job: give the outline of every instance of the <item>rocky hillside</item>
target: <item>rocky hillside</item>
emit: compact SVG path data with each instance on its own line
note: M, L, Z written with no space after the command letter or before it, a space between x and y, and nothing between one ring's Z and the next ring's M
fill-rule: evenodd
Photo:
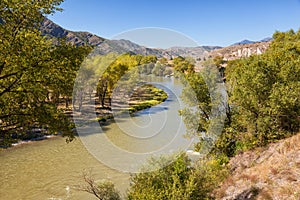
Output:
M171 59L180 56L186 57L188 56L198 60L208 56L209 55L209 51L220 48L221 47L210 47L206 46L192 47L174 47L166 49L152 48L150 48L136 44L128 40L120 39L122 40L106 40L95 48L94 51L96 54L100 54L102 55L106 54L110 52L124 53L129 52L134 54L149 55L154 55L158 57L159 58L164 57L168 59Z
M248 57L254 54L261 54L265 52L269 45L271 41L266 41L268 42L260 42L247 44L243 44L225 47L223 48L211 51L209 54L212 57L221 56L226 61L228 61L240 58L247 57Z
M215 192L216 199L229 200L235 200L256 199L260 200L271 199L300 200L300 133L292 137L270 145L268 147L246 152L239 155L230 160L230 166L232 174L223 183Z
M81 45L92 45L96 47L95 53L101 54L105 54L113 51L119 53L130 52L130 53L146 55L155 55L160 58L161 57L165 57L169 59L179 56L190 56L196 59L202 58L208 55L210 51L221 48L222 47L212 46L186 47L173 47L168 49L148 48L134 43L128 40L109 40L87 32L80 32L70 31L63 28L46 18L45 18L41 24L41 29L42 34L52 38L66 38L70 42L78 46Z
M94 50L94 53L97 54L104 55L110 52L115 52L120 54L124 53L128 53L146 55L157 55L155 56L160 57L164 56L163 51L159 49L154 49L141 46L132 42L128 40L120 39L122 40L106 40L102 43L99 46L98 44Z
M100 45L105 39L96 35L92 34L88 32L76 32L67 30L61 27L50 20L46 18L45 17L42 23L41 22L41 27L40 29L43 35L45 35L52 38L65 38L70 42L73 44L77 45L77 46L86 44L96 46Z
M173 47L162 51L164 52L165 57L176 57L180 56L185 57L191 57L195 59L203 59L203 58L208 56L208 52L211 51L207 48L201 46L199 47Z
M136 44L128 40L120 39L122 40L106 40L95 48L95 52L102 55L114 51L112 52L123 53L128 52L136 54L147 55L154 55L160 58L164 57L170 60L174 58L179 56L186 57L191 57L197 60L200 60L208 56L210 51L217 49L220 49L221 47L213 46L209 46L187 47L172 47L167 49L151 48L150 48Z

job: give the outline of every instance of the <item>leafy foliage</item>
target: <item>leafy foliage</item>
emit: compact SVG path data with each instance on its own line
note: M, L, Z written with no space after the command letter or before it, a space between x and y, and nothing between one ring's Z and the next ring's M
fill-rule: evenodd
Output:
M252 135L252 146L264 145L270 142L286 137L291 133L299 131L300 102L299 98L300 90L300 62L299 58L300 52L300 32L295 33L292 31L284 33L274 33L274 40L265 54L253 56L247 59L237 60L229 63L227 70L228 83L230 87L231 101L232 105L237 108L237 113L236 120L238 124L238 132L246 132Z
M212 60L207 60L201 63L204 67L198 72L193 72L187 73L186 71L182 78L185 83L185 86L182 93L182 98L187 105L187 107L180 111L186 126L188 135L198 135L200 142L196 146L196 150L205 153L209 153L217 139L223 132L223 127L229 127L232 120L232 111L227 102L227 97L225 94L225 88L219 73L219 69L217 68Z
M191 58L185 58L180 56L175 58L174 59L173 61L174 65L174 69L179 72L184 73L193 73L194 71L194 60Z
M155 56L132 55L128 53L118 56L113 54L109 54L105 56L97 56L93 57L91 63L87 63L86 67L90 67L92 71L96 72L95 74L96 80L99 80L97 86L97 92L96 96L98 97L99 101L104 108L106 101L108 98L108 106L111 106L111 99L112 93L118 82L122 78L127 78L123 76L131 70L131 77L134 73L138 74L141 69L146 72L147 75L149 71L152 71L153 66L157 59ZM127 83L128 87L131 87L130 80Z
M180 154L175 161L167 166L156 171L137 174L132 177L132 184L128 194L128 199L132 200L137 199L144 199L148 200L155 199L166 199L175 200L180 199L184 200L201 199L207 199L211 198L209 192L218 185L218 183L227 175L227 169L222 166L221 160L217 159L213 159L202 161L195 165L192 165L186 154ZM161 160L153 160L152 165L157 165L163 161Z
M72 81L79 66L83 58L88 52L90 48L82 47L75 48L61 41L61 46L56 46L49 40L42 36L38 28L43 17L43 14L50 14L57 10L61 0L37 1L24 0L24 1L5 0L0 3L1 9L0 14L1 18L0 35L0 106L0 141L4 143L13 136L19 138L33 127L38 126L44 126L48 129L49 133L54 133L61 132L65 135L72 137L71 129L72 125L69 120L57 107L57 102L60 95L69 96L72 89Z

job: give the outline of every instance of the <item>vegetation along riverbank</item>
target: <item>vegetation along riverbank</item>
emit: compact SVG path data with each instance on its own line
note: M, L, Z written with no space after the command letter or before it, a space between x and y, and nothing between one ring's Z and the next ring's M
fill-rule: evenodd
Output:
M131 183L123 198L132 200L149 199L193 200L204 199L279 199L300 199L299 176L300 86L300 31L275 32L271 40L266 41L261 49L256 45L232 47L213 52L215 47L173 48L163 50L144 47L122 40L111 41L85 32L68 32L58 28L63 36L57 37L50 34L49 27L40 28L46 22L50 22L44 17L59 10L62 0L33 1L29 0L15 1L1 0L0 38L0 147L7 147L21 140L37 140L47 135L63 135L69 143L75 138L73 117L82 117L85 113L80 111L90 108L91 113L97 112L100 125L113 117L111 111L114 98L113 94L120 81L124 81L124 86L132 90L126 109L130 114L158 104L166 100L168 96L164 91L152 85L134 87L136 79L145 75L180 77L185 80L181 97L187 107L178 112L186 127L186 134L197 137L198 142L193 149L200 154L202 159L191 161L185 152L178 152L170 165L161 167L156 171L134 174L130 178ZM87 184L84 190L99 199L121 199L117 188L111 182L98 182L92 177L84 177L83 183ZM14 179L15 172L6 170L1 171L6 178L7 188L12 195L18 191L10 187L9 181L20 182ZM216 101L220 96L213 95L220 85L224 86L227 92L226 101ZM162 158L153 158L149 165L160 166ZM48 183L52 190L61 179L59 175L53 185ZM5 164L13 166L23 165L17 161ZM27 193L39 188L40 184L35 184ZM35 167L43 173L50 173L45 168ZM224 120L218 119L218 113L224 113ZM96 109L88 103L96 101ZM31 177L25 177L29 185ZM191 90L195 98L191 99ZM36 181L45 181L41 177ZM127 78L130 71L132 78Z

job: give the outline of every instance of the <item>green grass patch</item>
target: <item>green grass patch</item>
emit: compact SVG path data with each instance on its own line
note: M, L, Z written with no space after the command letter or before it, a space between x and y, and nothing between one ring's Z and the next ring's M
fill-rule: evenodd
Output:
M131 98L131 103L129 103L129 113L132 114L135 112L145 109L146 109L159 104L166 100L168 97L167 93L165 92L161 89L155 87L155 86L148 84L146 84L137 89L133 94Z

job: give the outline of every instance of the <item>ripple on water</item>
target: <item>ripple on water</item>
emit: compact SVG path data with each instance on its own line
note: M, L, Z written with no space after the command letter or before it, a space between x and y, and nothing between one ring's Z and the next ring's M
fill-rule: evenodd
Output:
M129 175L114 171L105 166L95 159L88 153L79 140L76 140L68 144L67 144L63 138L55 138L47 141L41 141L26 145L16 147L0 152L0 172L1 180L0 195L1 199L56 199L64 199L68 196L66 187L69 187L69 199L87 199L92 197L88 194L74 190L73 186L83 183L81 176L83 171L93 169L96 180L105 178L109 175L116 185L125 191L128 186L128 179Z

